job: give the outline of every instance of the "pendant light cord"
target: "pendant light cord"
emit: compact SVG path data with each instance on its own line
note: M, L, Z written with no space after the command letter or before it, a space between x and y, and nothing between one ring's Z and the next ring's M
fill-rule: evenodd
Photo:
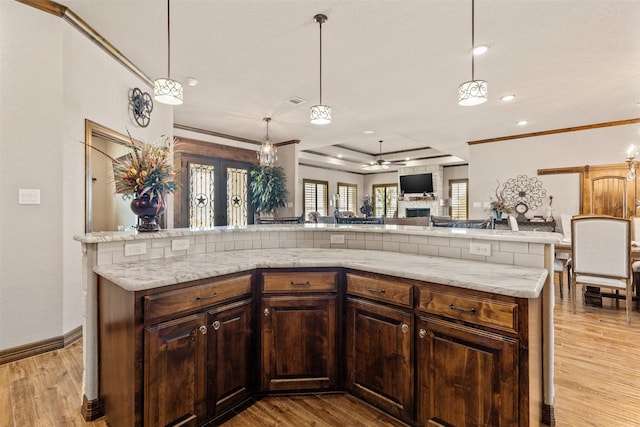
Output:
M170 65L171 61L170 56L171 56L170 51L171 51L170 46L171 46L170 35L170 0L167 0L167 32L168 38L167 36L168 42L168 67L167 78L170 79Z
M322 27L323 21L321 18L319 21L320 28L319 35L320 35L319 39L320 43L319 44L320 48L319 69L320 85L319 83L320 93L319 92L320 105L322 105Z
M475 80L474 75L474 56L475 58L474 49L475 45L474 38L474 31L475 11L474 0L472 0L472 27L471 25L472 33L472 38L471 36L472 42L472 51L471 49L472 55L472 81Z

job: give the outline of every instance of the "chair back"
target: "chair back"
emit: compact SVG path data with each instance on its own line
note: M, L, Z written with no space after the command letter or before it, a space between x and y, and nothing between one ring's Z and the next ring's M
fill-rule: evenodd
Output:
M571 241L571 216L567 214L561 214L561 222L563 237L563 243L570 243Z
M576 275L581 274L595 276L626 279L630 277L630 247L631 242L630 223L629 219L600 215L584 215L571 218L572 256L573 270Z
M632 242L637 245L640 245L640 217L632 217L631 220L631 224Z
M519 226L517 222L517 219L512 215L508 215L508 222L512 231L519 231Z
M336 224L384 224L384 217L336 217Z

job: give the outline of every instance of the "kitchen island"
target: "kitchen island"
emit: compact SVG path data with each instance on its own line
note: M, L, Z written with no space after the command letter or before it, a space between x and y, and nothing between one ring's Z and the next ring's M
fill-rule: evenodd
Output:
M270 225L239 228L222 227L204 230L179 229L150 234L120 233L101 233L76 236L83 244L86 269L87 311L85 326L85 415L91 415L91 408L99 408L97 333L98 329L98 275L113 288L137 297L155 300L152 296L163 291L183 289L188 283L200 284L213 279L229 280L249 274L251 290L241 293L254 299L253 307L277 309L287 293L274 287L271 295L265 278L270 272L282 270L289 274L335 272L334 284L319 291L327 301L337 301L337 321L348 328L349 316L372 301L381 301L388 305L401 305L419 323L427 312L427 327L415 329L415 335L431 333L439 327L439 319L450 315L439 312L438 303L456 306L448 300L451 289L459 289L464 302L480 302L477 313L489 313L479 328L489 334L485 339L494 337L497 330L519 339L520 362L527 359L526 380L516 378L515 385L525 388L526 402L518 404L518 425L536 425L541 418L548 424L553 424L553 346L552 311L553 303L552 278L553 245L560 240L560 234L485 230L435 229L408 226L332 225ZM407 293L408 301L393 301L372 294L357 295L363 281L381 284L382 289L398 289L397 294ZM345 379L338 375L335 382L328 381L328 389L346 389L382 407L362 384L350 380L348 371ZM385 410L409 422L413 406L394 404ZM255 387L258 392L273 390L274 384L285 384L264 379ZM344 356L351 367L349 347L355 345L347 335ZM471 245L479 244L484 255L472 254ZM525 343L520 334L526 330ZM457 318L458 323L471 321Z

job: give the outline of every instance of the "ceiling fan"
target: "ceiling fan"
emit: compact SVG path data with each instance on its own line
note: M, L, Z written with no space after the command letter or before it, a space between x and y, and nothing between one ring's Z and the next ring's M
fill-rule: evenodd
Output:
M382 159L382 148L381 150L383 140L379 140L380 148L379 153L379 157L376 161L377 165L383 169L388 169L391 164L397 165L399 166L403 166L406 164L401 161L393 161Z

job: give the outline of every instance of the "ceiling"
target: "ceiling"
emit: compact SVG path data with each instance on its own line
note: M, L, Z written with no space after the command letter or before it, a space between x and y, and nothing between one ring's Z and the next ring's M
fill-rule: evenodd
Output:
M423 159L407 161L408 166L424 163L460 164L468 161L468 141L640 117L640 0L475 0L475 43L491 46L486 54L475 57L475 77L489 82L489 102L472 108L457 105L457 86L471 78L471 0L172 0L171 5L171 77L185 83L184 105L174 107L174 123L259 141L265 135L264 117L272 117L269 129L273 142L300 140L300 163L365 173L383 170L364 166L381 157L388 160ZM167 76L167 4L165 0L61 0L152 79ZM323 103L332 106L333 122L323 127L309 124L309 107L319 103L319 26L313 18L318 12L329 16L322 28ZM194 88L185 84L189 76L200 82ZM512 93L517 97L509 103L499 98ZM288 101L296 96L307 102L295 105ZM519 120L528 120L528 125L518 126Z

